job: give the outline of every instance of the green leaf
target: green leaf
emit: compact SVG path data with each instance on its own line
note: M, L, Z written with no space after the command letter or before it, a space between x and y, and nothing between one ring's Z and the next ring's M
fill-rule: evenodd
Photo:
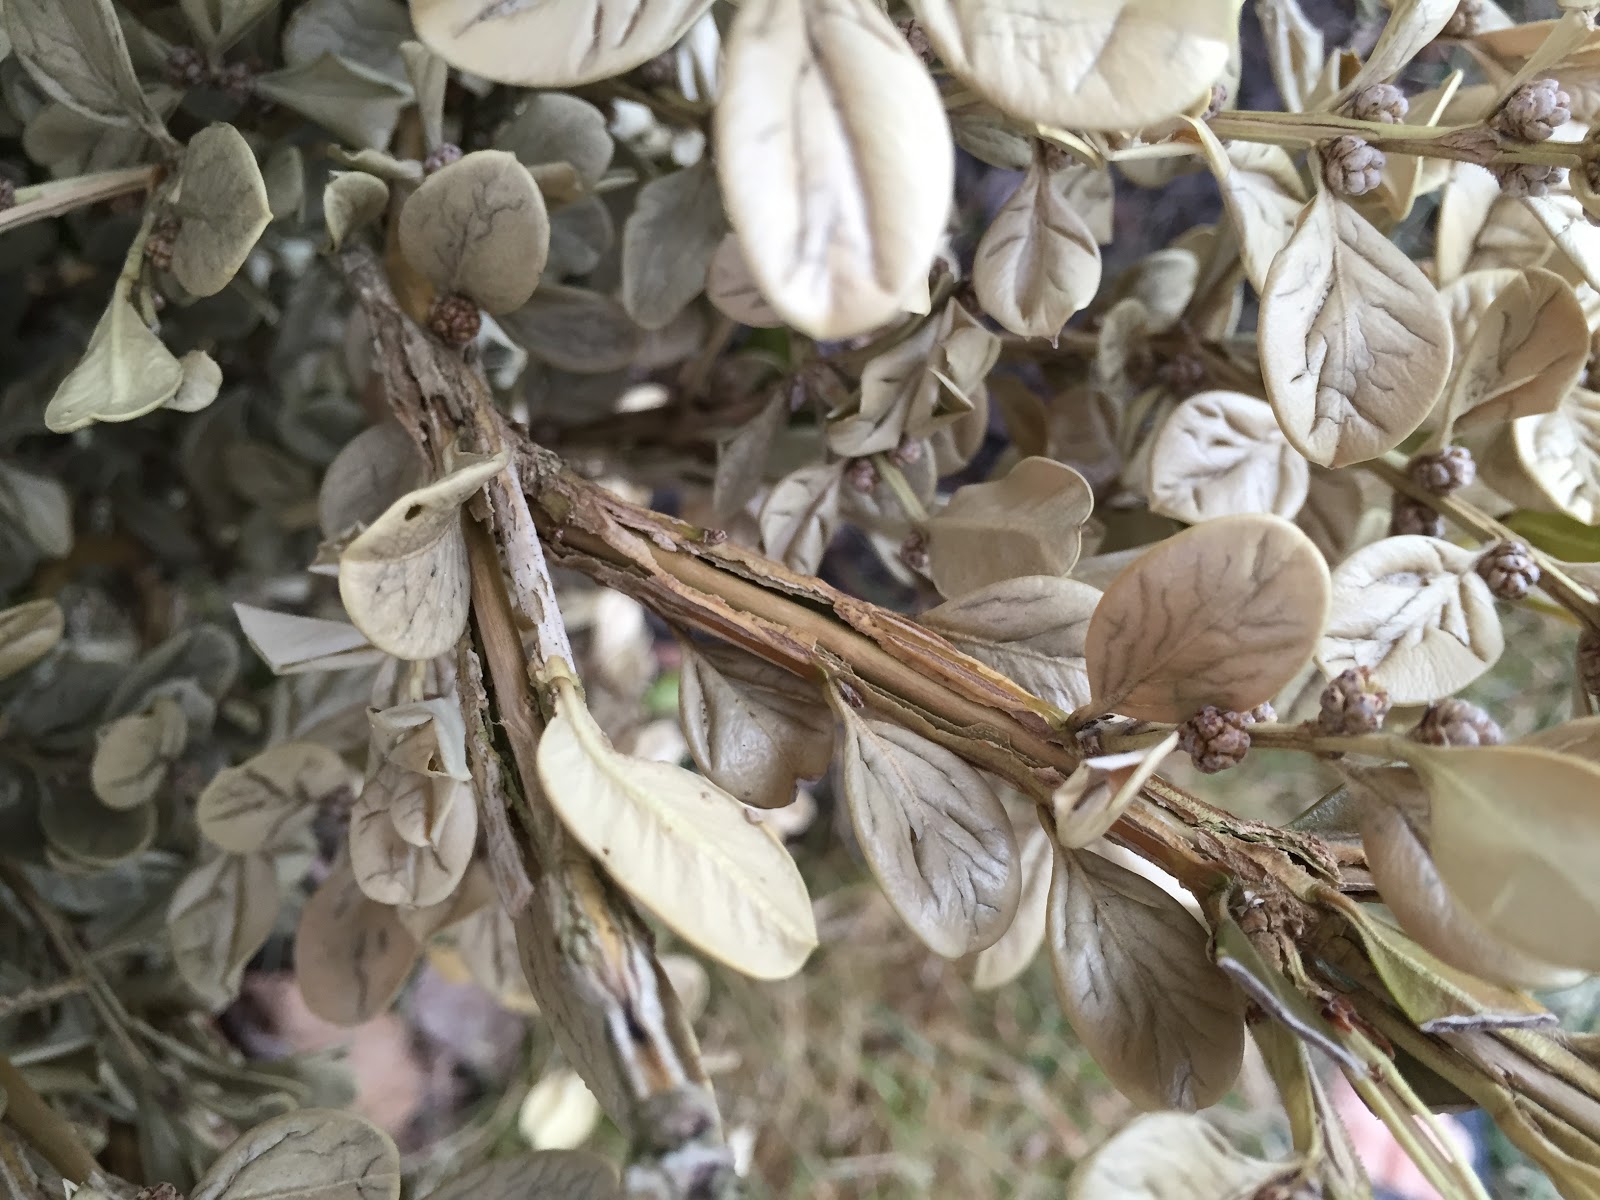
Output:
M1552 513L1519 509L1503 518L1503 523L1532 546L1566 562L1600 562L1600 527L1585 524L1564 513Z

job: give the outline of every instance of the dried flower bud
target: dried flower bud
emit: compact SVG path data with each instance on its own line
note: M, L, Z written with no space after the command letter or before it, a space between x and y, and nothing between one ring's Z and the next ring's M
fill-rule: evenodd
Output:
M16 206L16 187L14 181L8 177L0 176L0 212Z
M174 46L169 51L165 65L165 74L168 82L174 87L186 89L197 88L205 84L210 76L209 67L203 54L197 49L187 46Z
M924 451L924 443L920 440L907 436L902 438L899 444L888 455L889 460L898 466L903 467L912 465L920 461Z
M1551 137L1554 131L1571 120L1570 97L1554 79L1545 78L1526 82L1517 88L1490 119L1490 125L1496 132L1511 140L1530 143L1543 141Z
M1228 99L1229 94L1227 88L1219 83L1214 83L1212 87L1208 106L1200 119L1209 120L1221 112Z
M851 489L861 493L871 493L880 481L877 470L870 458L859 458L851 461L846 469L845 478Z
M1202 389L1207 379L1207 370L1203 361L1198 356L1180 351L1172 357L1157 370L1157 379L1177 396L1187 397Z
M424 160L423 165L425 174L431 174L461 159L463 152L458 144L447 142L443 142L430 151Z
M673 52L667 51L648 60L636 69L635 76L638 82L648 88L670 87L676 84L678 78L676 61Z
M445 343L454 347L464 347L477 337L481 324L481 315L477 305L465 296L453 293L439 296L433 303L428 316L429 328Z
M905 538L900 549L900 557L905 566L918 573L924 574L928 571L929 563L928 541L926 535L918 531L914 531Z
M1317 722L1319 731L1334 735L1355 735L1374 732L1380 729L1391 705L1387 690L1372 682L1370 670L1362 666L1345 670L1329 682L1320 695L1320 710Z
M1407 496L1397 494L1393 499L1389 536L1414 535L1442 537L1444 532L1443 518L1430 506Z
M926 65L930 65L935 61L936 55L922 25L915 18L903 18L896 21L897 26L913 52Z
M1419 454L1410 461L1407 468L1410 478L1419 486L1436 495L1443 496L1470 485L1475 481L1476 473L1475 463L1470 451L1461 446L1450 446L1435 454Z
M1269 702L1263 702L1248 712L1240 715L1247 724L1276 722L1277 716L1274 706Z
M1483 0L1460 0L1456 10L1441 31L1441 36L1446 37L1463 39L1475 36L1479 31L1483 8Z
M1477 573L1487 582L1492 593L1499 599L1510 601L1521 599L1538 584L1542 572L1525 544L1513 541L1502 541L1485 552L1476 563Z
M216 85L237 102L244 103L254 95L256 82L256 72L246 63L235 63L228 65L218 72L215 81Z
M182 1195L175 1185L169 1182L162 1182L151 1186L140 1188L135 1195L135 1200L182 1200Z
M156 270L163 271L170 269L175 240L179 229L179 221L171 215L162 215L154 224L145 244L144 255L148 263Z
M1579 637L1576 654L1576 664L1580 682L1588 694L1600 697L1600 632L1586 627Z
M1350 113L1355 119L1372 122L1400 123L1408 113L1409 107L1408 100L1398 87L1390 84L1375 84L1364 89L1354 97L1350 104Z
M1430 705L1409 735L1411 740L1438 746L1475 746L1501 744L1504 738L1500 727L1484 710L1468 702L1454 698L1449 698Z
M1502 193L1510 198L1539 197L1548 194L1551 188L1565 186L1568 169L1545 164L1508 162L1489 164L1489 168L1499 181Z
M1333 193L1350 196L1361 196L1375 189L1381 181L1381 173L1386 161L1385 154L1361 138L1345 135L1321 144L1324 180Z
M1179 748L1190 756L1197 769L1206 774L1214 774L1239 764L1248 752L1251 742L1247 727L1254 722L1253 715L1223 710L1208 705L1179 727Z

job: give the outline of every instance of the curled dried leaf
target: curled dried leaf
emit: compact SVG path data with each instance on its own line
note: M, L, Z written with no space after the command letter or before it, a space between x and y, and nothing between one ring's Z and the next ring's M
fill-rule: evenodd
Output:
M1066 1193L1067 1200L1241 1200L1266 1194L1273 1184L1300 1174L1299 1163L1274 1163L1245 1156L1223 1140L1210 1123L1196 1116L1173 1113L1150 1113L1136 1119L1077 1164Z
M763 545L767 553L795 571L808 574L816 571L837 529L839 517L840 490L844 467L841 461L796 469L776 484L763 505L758 518Z
M96 327L81 360L60 384L45 410L45 423L52 432L68 433L98 421L125 421L135 419L167 404L177 393L183 381L183 366L149 327L122 289L117 289Z
M289 675L375 666L385 658L354 626L347 623L274 612L238 602L234 608L241 630L252 647L275 674Z
M1078 767L1053 793L1052 804L1056 841L1065 849L1083 849L1106 834L1121 815L1138 796L1145 783L1178 746L1181 731L1174 730L1159 743L1146 749L1085 758Z

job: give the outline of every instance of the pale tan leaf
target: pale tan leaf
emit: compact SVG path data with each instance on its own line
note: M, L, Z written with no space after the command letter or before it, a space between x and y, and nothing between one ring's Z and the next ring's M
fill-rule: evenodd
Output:
M1520 202L1546 231L1561 253L1591 287L1600 288L1600 229L1593 224L1579 201L1571 194L1553 193L1549 195L1523 197Z
M219 771L201 793L194 812L202 835L222 849L241 854L274 847L296 828L311 821L319 801L350 783L351 773L337 754L325 747L311 742L286 742L262 752L242 764Z
M592 1153L574 1150L554 1150L493 1158L440 1184L425 1200L624 1200L616 1169L610 1161Z
M631 759L613 749L570 682L558 677L557 714L540 739L536 763L551 803L568 828L620 886L687 941L718 960L754 978L783 978L798 970L817 943L809 896L793 860L772 832L748 819L738 800L706 780L671 764Z
M1268 59L1286 111L1304 111L1325 62L1324 37L1321 28L1307 17L1298 0L1264 0L1255 6L1266 42Z
M275 675L289 675L375 666L385 658L354 626L347 623L274 612L237 602L233 608L246 639Z
M60 642L65 630L65 616L56 600L46 598L23 603L0 611L0 682L25 670L44 657Z
M664 327L704 290L709 265L727 229L712 163L704 158L694 165L656 178L642 187L623 229L621 304L642 328L653 330Z
M1539 492L1557 509L1586 524L1600 524L1600 393L1579 386L1570 390L1553 412L1520 418L1511 425L1515 457Z
M762 295L739 246L737 236L730 232L723 239L711 257L706 280L707 299L725 316L741 324L755 328L774 328L783 324L783 320Z
M1356 548L1386 534L1389 522L1389 507L1386 497L1381 503L1375 498L1373 482L1355 472L1312 467L1306 501L1295 522L1311 539L1331 565L1337 565Z
M1107 710L1150 720L1183 721L1207 704L1243 712L1275 696L1310 658L1327 619L1330 587L1326 564L1314 545L1296 527L1276 516L1253 515L1218 518L1173 536L1141 555L1115 578L1097 606L1084 644L1093 702Z
M1082 527L1093 509L1093 494L1083 477L1069 466L1037 456L1019 461L1001 480L964 486L926 524L931 579L944 597L958 597L1000 581L1030 575L1065 575L1073 568L1081 548Z
M253 151L238 130L224 122L208 126L190 140L179 169L177 194L172 207L181 224L172 245L170 270L179 283L194 296L210 296L222 290L242 266L272 216L264 182Z
M1174 115L1196 100L1222 75L1237 41L1238 5L1232 0L1201 0L1176 7L1168 0L1100 0L1041 8L1014 0L913 0L912 7L943 62L960 78L1001 109L1032 122L1075 130L1132 130Z
M82 359L60 384L44 412L45 425L53 432L66 434L97 421L129 421L161 407L174 397L183 381L183 370L179 361L146 324L123 290L117 289L94 331Z
M1139 1117L1077 1164L1066 1191L1066 1200L1245 1200L1262 1195L1273 1183L1300 1173L1297 1163L1275 1163L1247 1157L1228 1145L1208 1121L1191 1115L1172 1113L1152 1113Z
M188 740L188 725L180 705L171 696L157 696L147 712L123 716L99 730L90 772L91 786L101 802L111 809L131 809L146 803L155 797L166 780L168 768L182 752Z
M1116 1087L1143 1109L1200 1109L1220 1099L1233 1085L1243 1057L1245 997L1209 957L1206 931L1178 901L1155 883L1085 850L1058 854L1049 901L1048 934L1059 1000L1075 1034Z
M391 908L373 901L361 891L346 859L337 865L304 905L296 932L295 977L307 1007L320 1018L341 1026L359 1025L385 1011L405 983L422 950Z
M1018 576L972 591L924 612L918 620L951 642L957 649L1005 675L1035 695L1069 713L1089 701L1089 690L1083 649L1090 621L1101 591L1078 581L1051 576Z
M1435 245L1435 274L1441 285L1452 282L1468 271L1498 268L1521 268L1548 265L1555 252L1551 239L1535 215L1521 200L1504 195L1494 175L1476 164L1456 163L1441 193Z
M599 1104L582 1079L575 1071L562 1067L549 1073L537 1081L524 1099L518 1114L518 1127L525 1141L536 1150L570 1150L584 1144L603 1116Z
M424 484L426 465L409 434L397 421L389 419L365 429L344 446L328 466L318 493L318 519L324 539L341 540L355 529L372 523L401 496Z
M323 212L331 249L339 251L350 234L375 222L386 210L389 199L389 185L385 180L364 171L333 171L323 191Z
M1049 170L1041 157L1030 166L1017 189L1001 208L979 242L974 259L972 281L980 306L1004 328L1020 336L1055 339L1069 318L1089 304L1099 287L1101 271L1099 245L1072 205L1069 190L1079 177L1065 170Z
M411 908L397 907L396 914L407 931L420 943L427 944L434 935L449 930L453 936L456 928L492 907L498 908L499 902L492 873L482 859L473 859L457 888L445 899L433 905ZM513 937L512 958L516 957ZM521 967L518 962L517 970L520 976Z
M1044 828L1034 824L1022 841L1019 853L1022 882L1016 914L1005 932L996 942L979 953L974 966L973 988L980 991L997 989L1015 981L1030 966L1044 942L1049 891L1054 860L1054 848Z
M1262 294L1259 333L1262 373L1272 405L1290 443L1310 460L1324 466L1341 466L1374 458L1395 447L1427 417L1445 382L1451 361L1451 331L1436 290L1418 267L1346 202L1325 189L1308 205L1297 229L1272 264Z
M1218 184L1239 244L1239 254L1249 280L1258 293L1263 292L1272 261L1290 240L1307 199L1304 184L1292 158L1282 147L1237 141L1224 146L1203 121L1191 121Z
M944 232L953 186L953 148L940 96L919 60L875 0L843 0L820 6L797 0L754 0L739 7L727 41L724 89L715 111L716 162L728 215L760 292L788 323L814 338L842 338L869 331L898 315L905 297L931 267Z
M1104 836L1139 795L1144 785L1178 745L1179 732L1175 730L1153 746L1139 750L1086 758L1053 793L1051 803L1056 840L1062 848L1070 850L1082 849Z
M624 73L666 51L683 36L709 6L711 0L579 0L573 3L508 5L497 0L410 0L411 14L418 38L453 66L499 83L528 88L571 87Z
M1417 704L1445 697L1474 680L1498 660L1504 643L1492 593L1475 571L1476 553L1439 539L1408 535L1386 538L1352 554L1334 571L1332 615L1318 651L1318 665L1331 677L1351 667L1367 667L1395 704Z
M260 99L281 105L328 129L350 148L382 148L390 142L402 110L412 103L411 89L399 80L363 64L329 51L309 61L255 77L254 88Z
M187 413L201 411L215 401L220 391L223 378L220 366L204 350L191 350L182 355L179 360L182 376L178 389L165 403L166 408Z
M1196 394L1179 404L1164 422L1154 442L1148 485L1151 511L1191 523L1246 513L1271 513L1292 520L1305 502L1309 484L1310 465L1286 440L1269 405L1256 398L1238 392L1210 391Z
M373 1124L351 1113L336 1110L306 1108L274 1118L244 1133L221 1154L190 1192L190 1200L397 1200L401 1186L399 1154L390 1138Z
M531 991L518 944L514 921L496 899L492 898L490 902L456 926L449 935L471 978L507 1010L527 1016L538 1016L539 1008Z
M385 762L371 775L351 811L348 839L351 868L362 891L381 905L423 907L435 904L448 897L467 872L479 829L472 789L458 780L409 772L392 762ZM418 829L408 836L404 829L408 821Z
M470 601L466 543L461 528L461 506L510 461L508 448L491 457L464 455L445 477L400 497L346 547L340 557L339 578L340 596L356 627L378 648L407 661L425 661L451 650L465 627Z
M234 855L223 854L191 871L174 890L166 917L174 963L179 974L212 1011L219 1011L237 997L245 966L265 942L275 926L281 902L279 884L271 860L263 854Z
M1391 9L1388 20L1360 70L1341 90L1328 107L1335 108L1367 87L1385 82L1398 73L1426 46L1435 39L1457 10L1458 0L1396 0Z
M405 201L398 224L398 241L407 261L440 291L464 294L491 314L507 313L526 303L538 283L548 255L550 224L543 197L527 169L510 152L487 150L470 153L428 176Z
M1027 169L1035 158L1034 139L1030 137L1027 125L1011 118L985 102L978 100L950 110L949 115L953 140L957 146L986 164L1004 170L1022 171Z
M842 700L834 704L846 730L842 766L845 796L858 843L887 899L916 936L935 953L952 960L991 947L1011 925L1017 911L1022 883L1019 856L1011 823L997 794L978 771L953 753L919 735L887 722L864 719Z
M840 489L844 464L837 462L796 469L776 484L763 504L758 518L763 546L767 553L795 571L805 574L815 573L837 529Z
M683 731L696 764L707 777L745 803L765 808L781 807L794 801L797 780L819 778L826 770L833 751L833 718L819 692L790 673L724 643L685 644L679 684L679 707Z
M1600 876L1593 868L1600 845L1600 767L1577 758L1529 745L1470 748L1414 748L1409 757L1427 787L1431 801L1429 846L1442 883L1491 933L1526 954L1546 962L1591 972L1600 971L1600 926L1589 918L1600 896Z

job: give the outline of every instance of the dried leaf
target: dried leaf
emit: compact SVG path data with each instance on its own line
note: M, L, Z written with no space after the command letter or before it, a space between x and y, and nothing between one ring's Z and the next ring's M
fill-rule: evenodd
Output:
M426 1200L624 1200L615 1167L607 1160L595 1154L574 1150L554 1150L492 1158L476 1167L446 1180L427 1196Z
M1180 734L1175 729L1166 738L1146 749L1085 758L1078 767L1053 793L1051 801L1056 842L1066 850L1084 849L1106 834L1141 792L1146 782L1177 747Z
M844 725L846 738L842 762L845 796L858 843L887 899L915 934L935 953L953 960L992 946L1011 925L1018 907L1022 883L1019 856L1010 821L998 796L975 768L941 746L896 725L863 718L840 699L834 705Z
M1417 266L1345 201L1324 190L1306 208L1299 225L1269 271L1262 294L1259 333L1262 372L1270 400L1290 443L1312 461L1325 466L1341 466L1374 458L1395 447L1427 417L1445 382L1451 361L1451 329L1436 291Z
M439 903L451 894L468 870L478 833L477 809L471 788L458 780L410 772L393 762L382 763L367 782L350 813L349 852L351 868L363 893L380 904L421 907Z
M78 787L54 791L39 810L39 825L51 849L66 857L78 866L98 870L116 865L148 849L157 834L157 815L154 805L148 803L122 810L105 808L89 789Z
M1499 659L1504 641L1492 594L1475 569L1477 554L1439 539L1408 535L1386 538L1354 553L1334 571L1332 615L1318 651L1318 665L1331 677L1350 667L1367 667L1395 704L1417 704L1445 697L1479 677Z
M179 703L168 696L158 696L147 713L125 716L108 724L99 731L90 774L93 791L103 804L112 809L130 809L145 804L155 797L166 779L168 768L182 752L188 740L188 725Z
M1042 157L1031 164L1016 191L1001 208L978 243L971 277L979 303L1002 327L1019 336L1055 339L1069 318L1087 306L1100 286L1101 270L1099 245L1071 203L1070 190L1081 178L1074 170L1048 170Z
M1239 392L1210 391L1193 395L1175 408L1160 429L1153 446L1148 486L1151 511L1193 524L1223 516L1269 512L1292 520L1305 502L1309 485L1310 465L1286 440L1268 404Z
M1116 577L1097 606L1086 639L1085 652L1094 703L1103 709L1149 720L1183 721L1207 704L1243 712L1275 696L1307 662L1327 620L1330 586L1325 561L1304 533L1277 516L1253 515L1218 518L1171 537L1144 553Z
M58 479L24 470L9 463L0 462L0 522L21 530L43 556L50 558L66 558L73 549L73 501L67 490Z
M723 239L711 256L705 282L706 297L723 315L740 324L756 328L773 328L783 325L783 320L762 295L739 246L737 236L730 232Z
M1072 468L1049 459L1036 457L1019 461L1002 480L964 486L926 523L931 578L942 595L953 598L1018 576L1065 575L1073 568L1081 549L1082 527L1093 509L1094 496L1086 480Z
M592 104L575 96L557 92L545 92L529 96L512 119L497 132L494 139L495 148L512 152L528 167L552 163L567 163L573 167L586 188L594 188L612 162L614 146L605 115Z
M223 381L221 367L203 350L191 350L178 359L182 375L178 390L165 402L165 407L180 412L191 413L203 410L216 400Z
M257 76L254 90L262 99L277 103L326 128L350 147L380 149L389 143L402 110L413 101L409 87L366 66L333 53L325 53L310 62Z
M1290 241L1306 202L1306 188L1292 158L1283 147L1238 141L1223 145L1203 121L1191 121L1218 184L1239 244L1239 254L1249 280L1258 293L1264 292L1271 263Z
M389 186L386 181L363 171L331 172L323 193L323 212L331 249L339 251L350 234L375 222L386 210L389 199Z
M1600 393L1576 386L1566 394L1553 412L1518 419L1511 424L1515 457L1537 490L1558 510L1586 524L1600 523Z
M463 921L451 931L450 937L471 978L508 1011L530 1016L539 1015L539 1008L531 990L519 948L514 921L496 899Z
M1208 1121L1195 1116L1176 1113L1150 1113L1137 1118L1077 1164L1066 1191L1066 1200L1242 1200L1260 1195L1274 1183L1299 1173L1296 1163L1275 1163L1247 1157L1225 1142Z
M275 926L281 902L279 883L270 858L262 854L235 855L223 854L189 872L174 892L166 915L174 963L179 974L213 1012L222 1010L238 996L244 968L266 941Z
M782 807L794 801L797 780L819 778L826 770L833 751L833 719L820 694L788 672L768 664L745 651L720 643L684 644L679 687L680 720L695 763L708 778L746 804L764 808Z
M957 649L1005 675L1035 695L1069 713L1089 701L1089 690L1083 648L1090 620L1101 594L1099 590L1074 580L1050 576L1019 576L980 588L924 612L918 620L951 642Z
M68 433L98 421L128 421L161 407L175 396L183 380L183 366L146 324L123 290L117 290L92 334L82 359L59 385L45 412L45 425L54 433Z
M528 1092L519 1111L518 1126L525 1140L536 1150L571 1150L581 1145L592 1133L602 1117L600 1105L576 1071L564 1068L552 1071L540 1078Z
M923 66L874 0L847 0L819 7L796 0L758 0L740 6L727 39L724 90L715 111L716 162L728 216L762 295L792 326L815 338L842 338L872 330L900 313L905 296L927 275L944 232L953 186L953 149L940 97Z
M1274 79L1287 111L1304 111L1327 57L1321 28L1307 17L1297 0L1266 0L1256 6Z
M400 45L411 36L410 20L402 0L308 0L296 7L285 23L283 37L283 58L288 65L296 67L309 65L328 52L346 55L352 61L395 82L403 81L406 73Z
M295 976L308 1009L323 1019L341 1026L359 1025L386 1010L405 982L422 951L393 910L368 898L358 885L347 861L338 864L305 904L296 933Z
M816 571L837 529L843 462L798 468L776 484L763 505L758 518L763 546L768 554L799 573L810 574Z
M349 441L328 466L318 494L318 521L325 540L340 540L353 530L374 523L395 500L425 483L425 463L410 436L396 420L385 420L362 431Z
M1168 0L1096 0L1095 4L1040 9L1015 0L913 0L912 7L941 59L955 75L1001 109L1029 122L1077 130L1133 130L1174 115L1200 97L1222 74L1237 42L1238 5L1230 0L1201 0L1175 8Z
M630 758L614 750L570 682L557 677L557 714L540 739L536 762L551 803L568 828L620 886L688 942L714 958L754 978L783 978L798 970L817 943L816 930L805 885L782 843L762 825L748 820L737 800L710 782L673 765Z
M729 521L739 514L760 489L772 449L789 416L789 398L782 389L775 389L768 401L730 438L719 445L712 495L713 512L720 521Z
M43 658L60 642L65 630L65 617L59 605L54 599L40 599L0 610L0 682L25 670Z
M1392 7L1388 20L1360 70L1343 88L1328 107L1333 108L1369 86L1389 80L1440 34L1458 8L1454 0L1399 0Z
M397 1200L401 1186L399 1155L392 1141L380 1129L354 1114L335 1110L304 1109L274 1118L248 1131L226 1148L189 1193L192 1200Z
M220 123L209 126L191 138L178 173L178 192L172 206L180 225L172 247L170 270L179 283L194 296L211 296L225 288L242 266L272 217L264 182L254 154L244 137L231 125Z
M509 449L502 449L496 456L463 455L445 477L400 497L344 549L340 557L339 580L341 598L356 627L378 648L407 661L426 661L452 649L465 627L471 602L466 543L461 528L461 506L508 463Z
M623 229L621 304L640 326L651 331L665 326L704 290L709 264L727 229L714 172L709 161L704 159L694 165L656 178L642 187Z
M1043 828L1034 824L1022 841L1019 854L1022 881L1016 913L1006 931L996 942L979 953L974 967L973 988L980 991L997 989L1015 981L1029 967L1043 943L1045 936L1049 892L1054 860L1054 846Z
M219 51L229 47L258 19L276 6L277 0L179 0L184 13L199 39L210 49Z
M527 169L513 155L501 150L476 151L429 175L403 205L398 226L399 243L407 261L441 292L463 294L492 314L508 313L527 302L538 283L548 255L549 221L542 195Z
M219 771L201 793L194 811L201 833L214 844L237 855L272 849L291 837L295 829L312 821L318 802L350 783L350 771L333 751L312 742L287 742L263 751L238 766Z
M598 374L624 369L632 364L643 342L642 330L622 305L611 297L581 288L546 285L539 288L525 305L501 317L499 322L509 335L535 358L561 369L577 373Z
M506 5L495 0L411 0L411 15L419 37L451 65L499 83L532 88L571 87L625 73L664 52L680 39L709 6L710 0L586 0L579 4Z
M41 92L81 115L110 125L139 124L148 130L162 126L138 82L118 16L110 0L11 0L4 6L4 21L13 54Z

